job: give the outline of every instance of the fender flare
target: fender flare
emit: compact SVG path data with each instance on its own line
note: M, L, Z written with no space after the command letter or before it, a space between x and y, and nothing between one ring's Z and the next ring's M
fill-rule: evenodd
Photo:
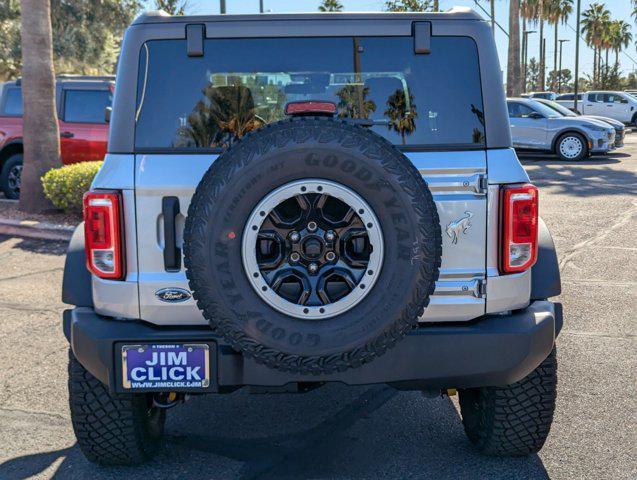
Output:
M62 287L62 302L73 305L80 307L93 307L92 284L92 277L86 266L84 231L84 221L78 225L73 234L68 247L65 263Z
M559 295L561 292L561 282L558 259L553 240L548 228L542 218L539 218L538 231L538 254L536 263L531 269L531 301L546 299Z

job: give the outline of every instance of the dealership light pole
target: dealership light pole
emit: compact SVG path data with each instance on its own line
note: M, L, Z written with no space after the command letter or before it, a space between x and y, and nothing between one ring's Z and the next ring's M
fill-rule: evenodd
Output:
M576 36L575 43L576 41L575 64L574 93L574 111L578 111L578 104L579 74L579 52L580 30L581 1L582 0L577 0L576 19Z
M523 32L523 46L522 48L523 52L522 57L523 55L523 66L524 70L523 77L523 87L522 91L526 93L527 70L528 60L528 35L537 32L534 30L527 30Z
M220 14L226 14L226 0L220 0Z
M264 13L264 0L260 0L259 5L260 11L259 9L260 13Z
M562 50L563 44L564 42L568 42L571 40L567 39L559 39L559 68L557 73L558 89L558 93L561 93L562 75Z

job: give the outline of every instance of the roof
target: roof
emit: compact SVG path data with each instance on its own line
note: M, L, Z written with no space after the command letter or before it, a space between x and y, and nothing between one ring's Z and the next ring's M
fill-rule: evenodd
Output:
M454 7L444 12L426 12L420 13L406 12L333 12L299 13L269 14L213 15L183 16L171 16L163 11L150 11L142 14L134 20L133 25L146 24L179 23L193 23L247 21L262 21L285 20L292 21L315 20L370 20L393 19L411 19L419 21L433 20L437 21L444 20L475 20L479 21L483 19L479 14L467 7Z

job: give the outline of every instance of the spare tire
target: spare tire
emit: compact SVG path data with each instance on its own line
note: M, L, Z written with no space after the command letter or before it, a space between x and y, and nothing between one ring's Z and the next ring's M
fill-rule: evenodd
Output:
M327 374L367 364L397 343L419 320L435 287L441 260L441 232L435 203L425 181L410 161L384 138L359 126L327 118L299 117L271 124L249 134L226 151L211 165L196 189L189 208L184 233L185 270L197 305L214 330L237 350L274 369L303 374Z

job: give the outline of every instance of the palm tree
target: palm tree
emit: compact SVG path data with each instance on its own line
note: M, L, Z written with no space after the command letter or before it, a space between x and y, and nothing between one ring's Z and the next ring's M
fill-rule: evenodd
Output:
M353 84L347 85L338 90L335 94L339 97L338 110L338 117L343 118L368 119L372 113L376 111L376 105L374 101L367 99L370 89L367 85Z
M603 4L593 3L582 14L582 32L585 36L585 40L587 44L594 49L593 82L595 86L599 81L601 74L600 68L601 58L601 52L608 23L610 22L610 13Z
M615 68L618 73L619 71L619 54L622 49L628 47L632 40L631 27L625 20L615 20L611 22L610 29L610 39L611 47L615 53Z
M392 12L423 12L429 10L431 6L431 0L387 0L385 3L385 10Z
M573 0L547 0L547 15L549 24L554 25L554 62L553 71L557 71L558 65L558 37L559 23L565 24L573 9ZM551 89L555 90L556 86L555 84L551 85ZM556 75L553 79L557 79Z
M539 54L540 58L539 65L539 89L544 91L545 83L545 69L544 46L544 22L547 18L548 10L545 6L549 0L526 0L522 7L522 13L523 19L528 19L535 25L539 25Z
M509 11L509 38L508 49L507 72L507 96L519 96L521 92L520 49L520 39L519 16L520 7L519 0L510 0Z
M23 101L23 121L24 165L21 178L20 210L35 213L46 211L51 206L44 194L40 179L50 169L59 165L60 150L59 131L55 99L55 78L52 51L52 32L49 0L22 0L21 6L22 83Z
M404 146L406 143L406 136L414 132L416 128L415 120L417 116L416 108L413 95L409 94L409 110L406 100L405 90L401 89L397 89L388 99L386 103L387 107L383 114L389 118L388 129L393 130L401 135L402 143Z
M318 8L319 11L324 12L339 12L343 10L343 5L337 0L323 0L321 4Z

